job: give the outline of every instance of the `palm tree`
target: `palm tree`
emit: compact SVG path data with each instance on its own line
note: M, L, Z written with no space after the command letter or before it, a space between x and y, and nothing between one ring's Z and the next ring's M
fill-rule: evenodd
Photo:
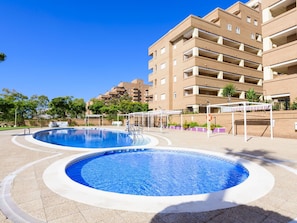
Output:
M236 90L234 85L232 84L227 84L223 89L222 95L225 97L228 97L228 102L232 101L231 100L231 97L235 94Z
M7 56L3 53L0 53L0 62L4 61L6 57Z
M259 102L259 94L258 96L252 87L251 89L249 89L246 93L246 97L249 102Z

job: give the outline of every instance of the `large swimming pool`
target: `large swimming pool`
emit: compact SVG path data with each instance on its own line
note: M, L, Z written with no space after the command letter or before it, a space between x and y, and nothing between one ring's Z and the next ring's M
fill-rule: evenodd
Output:
M36 140L52 144L61 146L65 146L77 148L91 148L95 149L102 148L110 148L128 146L143 145L149 143L149 139L140 135L135 136L123 131L114 131L106 129L96 128L79 129L71 128L67 128L65 129L53 129L36 132L33 136Z

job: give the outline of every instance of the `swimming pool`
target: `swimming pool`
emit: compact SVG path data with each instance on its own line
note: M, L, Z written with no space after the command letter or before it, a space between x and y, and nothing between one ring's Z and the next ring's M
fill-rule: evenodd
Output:
M145 137L142 135L132 135L127 132L100 128L84 128L80 129L72 128L67 128L63 129L52 129L40 131L33 134L33 139L43 142L59 146L75 148L97 149L102 148L110 148L128 146L139 146L149 144L151 140L149 137Z
M77 161L67 167L66 172L71 179L81 184L100 190L124 194L151 196L174 196L191 195L209 193L227 189L237 185L246 180L249 174L247 170L240 164L224 159L195 152L185 152L173 150L143 149L135 149L131 150L128 149L124 150L113 150Z
M174 150L179 156L189 152L190 156L194 153L207 156L233 164L241 164L240 169L247 170L249 175L246 179L235 180L237 185L209 193L205 191L200 194L192 194L187 192L187 195L177 194L152 196L152 194L148 195L137 195L130 192L126 193L110 191L106 191L102 189L97 189L77 182L69 177L66 172L68 167L80 162L84 162L89 159L94 161L94 157L112 157L115 155L125 155L130 154L151 152L151 148L147 150L143 148L138 149L134 148L110 149L108 150L75 155L61 159L50 165L45 171L43 175L44 184L53 191L63 197L93 206L114 209L130 211L147 212L165 212L169 213L188 212L200 212L214 210L231 207L251 202L267 194L272 188L274 184L274 179L270 172L255 163L236 157L232 157L219 153L202 150L186 148L163 147L153 148L159 151L164 149L164 154L168 151ZM193 170L189 169L183 162L176 162L172 163L164 160L163 156L151 158L150 162L158 164L155 169L149 169L150 173L156 178L160 178L159 171L163 169L171 170L173 166L180 167L178 170L182 175L189 175ZM112 171L110 167L104 167L103 171L108 175L100 176L100 180L109 180L112 176L108 176ZM227 171L226 177L234 174L231 172ZM171 181L175 180L184 183L182 179L171 179ZM128 170L127 174L134 174L133 170ZM128 180L129 176L125 175L124 181ZM141 165L148 165L140 161ZM171 182L166 185L171 187ZM140 164L136 162L136 166ZM125 170L124 166L120 165ZM130 186L123 186L125 188ZM137 157L136 161L139 161Z

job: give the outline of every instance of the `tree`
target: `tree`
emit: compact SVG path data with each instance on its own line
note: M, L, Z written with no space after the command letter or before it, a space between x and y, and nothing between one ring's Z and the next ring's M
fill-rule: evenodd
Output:
M112 120L117 118L117 114L119 113L126 114L136 112L148 111L148 105L147 103L135 102L132 101L131 97L130 97L126 95L122 95L121 97L117 98L111 98L113 99L107 101L96 99L92 99L92 104L87 108L92 111L93 114L105 114L107 119Z
M14 118L15 120L17 125L22 124L24 124L24 120L27 116L26 115L30 109L31 104L30 106L28 103L28 97L14 90L10 90L6 88L4 88L1 90L5 93L4 94L0 94L3 98L14 105L14 108L9 110L9 114L8 115L11 122Z
M127 101L129 100L124 100L119 104L119 108L118 109L121 113L126 114L132 112L132 105L131 100Z
M140 112L147 111L147 108L144 103L138 102L132 102L132 111L130 112Z
M228 101L230 102L232 96L235 94L236 90L234 85L232 84L227 84L223 89L222 95L225 97L228 97Z
M11 101L20 101L28 99L28 97L20 93L13 89L14 90L10 90L6 88L4 88L1 90L5 93L4 94L0 94L2 96L7 99Z
M72 118L75 118L84 117L84 116L86 109L86 104L84 100L85 99L75 99L71 101L70 106L70 111L69 111Z
M42 96L37 96L37 113L38 115L42 115L46 114L46 112L48 109L49 102L49 98L46 96L44 95L40 95Z
M38 116L36 117L40 118L44 116L45 116L48 109L49 100L47 96L43 95L39 96L38 95L34 95L29 99L33 106L35 111L34 112L33 116Z
M7 56L3 53L0 53L0 62L4 61L6 57Z
M246 99L250 102L259 102L260 100L259 101L260 96L256 94L256 93L252 87L251 89L249 89L246 93Z
M70 115L70 110L72 101L72 97L68 96L64 96L66 97L61 97L53 98L49 103L49 109L47 113L53 116L53 117L60 118L64 119Z
M96 99L92 99L92 103L93 104L89 105L88 109L92 111L93 114L102 114L103 112L102 113L102 109L105 105L105 102L102 100Z
M0 121L9 121L13 120L14 116L14 114L10 111L13 111L15 106L14 106L13 102L7 100L1 97L0 98Z

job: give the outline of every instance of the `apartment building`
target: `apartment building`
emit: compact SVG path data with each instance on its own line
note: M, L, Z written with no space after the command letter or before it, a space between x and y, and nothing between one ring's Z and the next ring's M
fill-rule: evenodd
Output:
M263 91L262 43L261 28L262 19L261 10L261 5L259 0L254 0L245 4L238 2L225 10L218 8L214 10L202 18L191 14L148 48L148 53L151 58L148 64L150 70L149 81L152 85L149 89L149 95L152 99L149 103L149 108L153 110L161 109L178 110L185 110L195 112L205 112L206 104L225 103L231 100L233 102L245 100L247 91L253 89L257 94L262 95ZM222 92L224 87L230 83L234 85L236 89L235 95L231 98L223 97Z
M289 109L289 103L292 103L297 97L297 15L296 0L262 0L262 6L263 10L262 14L263 18L262 30L263 40L263 65L264 69L263 84L263 92L265 100L271 100L275 103L278 103L281 107L281 109Z
M116 86L113 87L108 91L104 94L99 95L96 99L103 100L110 100L114 98L118 98L124 95L128 95L134 102L139 102L146 103L149 99L148 91L150 85L144 83L144 81L140 79L135 79L131 82L121 82ZM87 110L85 114L89 115L93 113L89 110L88 111L88 106L92 105L92 100L91 100L86 103Z
M144 81L140 79L135 79L131 82L121 82L116 86L113 87L108 91L104 94L99 95L96 99L109 100L113 98L118 98L126 94L130 97L131 97L132 101L137 102L146 102L148 99L148 90L150 85L144 83Z

